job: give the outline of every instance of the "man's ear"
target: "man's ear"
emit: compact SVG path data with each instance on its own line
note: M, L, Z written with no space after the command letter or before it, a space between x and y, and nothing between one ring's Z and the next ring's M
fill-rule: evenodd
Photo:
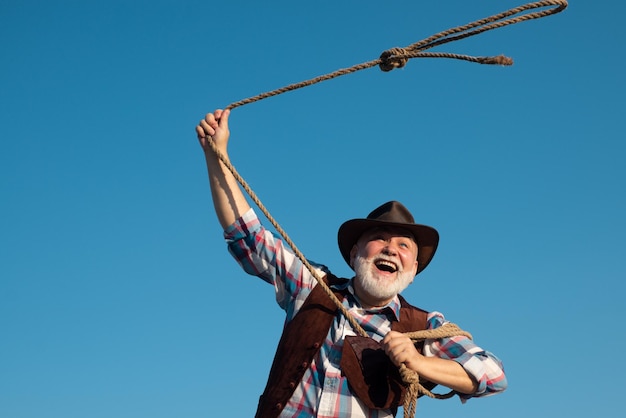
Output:
M350 266L353 270L354 268L354 262L358 249L356 243L352 248L350 252Z

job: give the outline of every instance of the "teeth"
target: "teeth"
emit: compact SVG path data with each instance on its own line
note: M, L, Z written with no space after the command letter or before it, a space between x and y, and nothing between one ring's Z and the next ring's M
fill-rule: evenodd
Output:
M376 262L376 266L378 267L385 266L392 270L393 272L397 271L397 266L395 263L385 260L380 260Z

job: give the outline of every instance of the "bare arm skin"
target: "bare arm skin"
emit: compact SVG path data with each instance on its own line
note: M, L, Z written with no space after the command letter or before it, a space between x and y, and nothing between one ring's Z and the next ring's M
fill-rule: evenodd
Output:
M227 149L230 133L228 125L229 110L223 111L219 109L212 113L208 113L199 123L195 129L201 146L204 150L213 202L216 214L224 230L250 209L249 205L236 180L232 174L219 159L213 151L208 143L210 136L222 154L228 159Z
M385 337L382 342L383 348L394 364L399 367L402 363L408 368L418 373L418 375L430 381L447 387L460 393L467 394L474 394L477 389L477 384L468 374L460 364L452 360L443 359L435 357L426 357L418 352L410 338L401 333L394 331L390 331Z

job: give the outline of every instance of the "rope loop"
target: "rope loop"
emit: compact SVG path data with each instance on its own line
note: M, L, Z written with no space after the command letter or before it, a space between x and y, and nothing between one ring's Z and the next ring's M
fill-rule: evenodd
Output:
M345 68L320 76L289 85L232 103L225 108L232 109L261 100L338 77L377 66L385 72L404 67L410 58L448 58L483 64L512 65L513 60L505 56L487 57L479 57L441 52L433 53L423 52L431 48L517 23L540 18L559 13L568 6L568 0L544 0L526 4L486 18L477 20L469 24L452 28L438 33L404 48L395 47L381 53L380 58Z
M405 66L408 61L410 57L407 57L408 54L406 49L398 47L395 47L390 49L383 52L380 56L380 62L379 67L383 72L388 72L396 68L401 68Z

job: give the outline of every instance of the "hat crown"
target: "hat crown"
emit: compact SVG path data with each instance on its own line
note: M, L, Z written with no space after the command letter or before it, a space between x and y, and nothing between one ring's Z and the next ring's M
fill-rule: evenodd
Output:
M390 201L377 208L368 215L367 219L377 220L381 221L397 223L415 224L414 218L407 208L399 202L395 201Z

